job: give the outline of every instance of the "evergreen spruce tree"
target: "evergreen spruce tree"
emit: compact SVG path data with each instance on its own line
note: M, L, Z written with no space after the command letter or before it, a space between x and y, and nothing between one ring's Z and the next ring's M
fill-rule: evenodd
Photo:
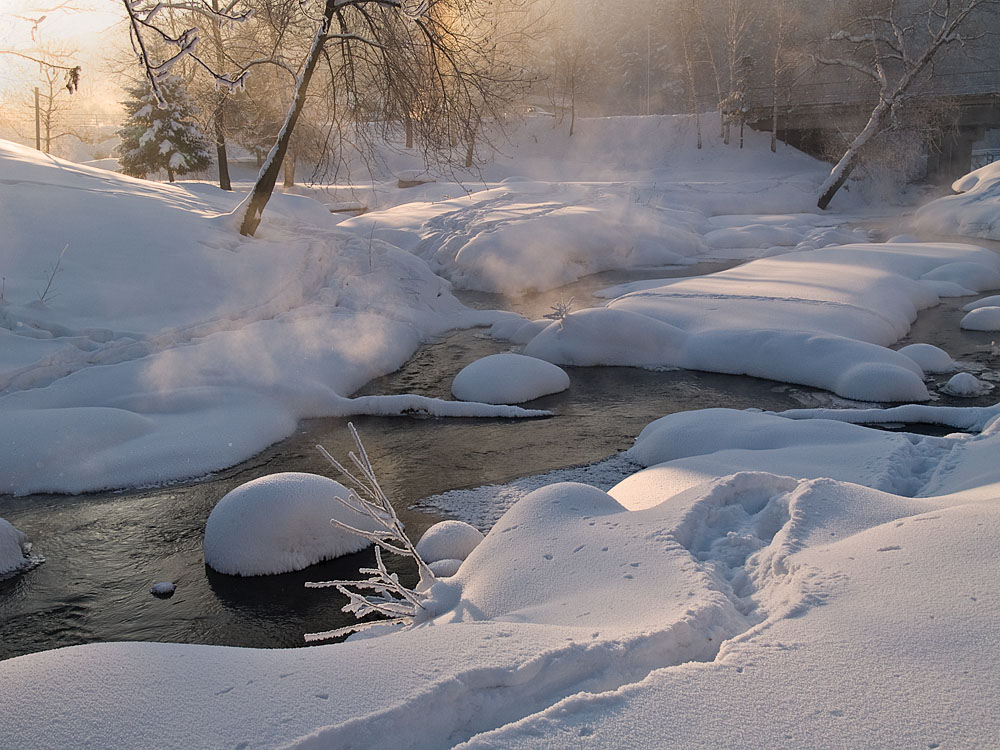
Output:
M203 170L211 164L210 142L193 121L194 108L182 80L176 76L169 76L158 82L167 102L167 109L160 109L147 83L127 89L130 98L123 103L127 112L126 122L118 132L121 139L118 149L121 171L127 175L144 178L147 174L165 170L171 183L175 176Z

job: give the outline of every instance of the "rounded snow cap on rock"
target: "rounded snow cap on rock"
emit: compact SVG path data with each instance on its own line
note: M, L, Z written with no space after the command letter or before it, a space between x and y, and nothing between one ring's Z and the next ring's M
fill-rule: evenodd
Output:
M987 383L978 379L970 373L962 372L955 375L950 379L946 385L941 388L942 391L951 395L962 397L976 397L984 394L988 392L993 388L992 384Z
M926 373L942 373L956 370L956 364L945 351L933 345L924 343L918 343L902 347L898 351L916 363Z
M30 561L25 554L28 546L26 535L3 518L0 518L0 578L29 566Z
M475 401L493 404L516 404L565 390L571 385L567 373L554 364L533 357L510 353L501 353L482 358L471 363L455 376L452 386L452 393L458 399L464 401Z
M463 561L485 537L478 529L464 522L453 520L447 520L438 523L427 529L416 546L416 550L423 560L430 565L439 561L454 560Z
M333 525L329 520L336 518L343 523L367 531L378 528L372 519L349 510L334 498L348 496L348 488L328 478L308 473L286 472L269 475L246 483L232 490L218 502L207 520L203 545L205 562L217 572L245 576L276 574L299 570L321 561L356 552L368 546L369 542L363 537Z
M961 328L966 330L989 331L1000 331L1000 306L982 306L974 309L967 313L963 318L960 324Z

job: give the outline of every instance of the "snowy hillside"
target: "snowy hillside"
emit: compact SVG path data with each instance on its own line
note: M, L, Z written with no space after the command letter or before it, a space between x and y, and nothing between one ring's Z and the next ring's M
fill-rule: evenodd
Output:
M241 197L204 184L160 185L46 157L31 149L6 143L0 145L4 181L0 186L0 264L5 280L0 322L0 492L79 492L196 476L241 461L291 433L298 419L310 416L439 408L435 403L350 401L346 397L373 377L394 370L411 355L423 338L452 328L494 322L500 314L471 312L460 305L424 263L398 248L337 230L329 210L309 198L276 194L269 205L266 225L255 239L244 239L231 229L227 214ZM454 413L517 413L510 409L466 405Z

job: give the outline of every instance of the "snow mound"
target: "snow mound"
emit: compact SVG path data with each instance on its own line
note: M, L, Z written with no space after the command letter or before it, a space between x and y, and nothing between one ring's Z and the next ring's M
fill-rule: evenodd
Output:
M1000 240L1000 191L996 188L1000 181L1000 165L996 162L980 168L955 181L951 187L960 195L947 196L930 202L919 209L915 214L914 223L916 227L940 235L957 235Z
M962 397L977 397L985 394L993 389L993 385L980 380L971 374L962 372L955 374L941 390L951 395Z
M622 294L602 308L587 309L545 329L527 344L523 352L559 364L676 367L758 377L822 388L847 398L878 401L922 401L930 397L923 383L923 370L909 357L886 348L904 336L919 311L940 303L937 286L959 291L958 282L979 289L1000 281L1000 257L984 248L946 243L865 244L832 247L766 258L706 276L637 282L601 291L601 296Z
M0 578L30 566L30 561L27 556L29 547L26 535L4 519L0 517Z
M961 329L981 331L1000 331L1000 306L982 306L974 309L967 313L960 322Z
M569 376L558 366L537 358L511 353L502 353L484 357L469 364L456 375L452 384L452 394L461 401L474 401L492 404L516 404L566 390L570 384Z
M262 477L243 484L226 494L213 509L207 520L203 548L206 564L222 573L244 576L278 574L302 569L318 562L359 551L370 544L365 538L332 525L331 517L360 530L373 531L378 528L371 518L351 511L335 500L337 496L346 498L349 492L342 484L322 476L296 472L283 472Z
M983 307L993 307L1000 306L1000 295L995 295L991 296L988 296L967 304L961 310L968 312Z
M1000 288L1000 272L975 262L957 262L946 264L938 267L920 277L923 280L951 282L962 288L978 292Z
M150 590L150 593L159 598L169 598L174 594L176 587L173 582L164 581L153 584Z
M924 343L918 343L902 347L897 351L913 360L925 373L941 373L953 371L956 367L954 360L943 350L933 345Z
M427 529L416 546L416 550L423 560L429 564L445 562L451 560L464 561L484 539L484 535L476 528L466 523L455 520L447 520L438 523Z

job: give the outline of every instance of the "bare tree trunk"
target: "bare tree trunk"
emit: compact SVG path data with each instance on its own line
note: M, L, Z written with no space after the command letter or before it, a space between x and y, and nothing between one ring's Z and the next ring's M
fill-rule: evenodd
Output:
M220 189L227 191L232 190L228 164L228 160L224 127L225 102L228 93L223 89L219 89L216 109L214 115L214 129L216 144ZM224 64L224 47L219 23L213 23L212 28L215 47L215 62L220 70ZM218 0L212 0L212 10L217 13L220 11Z
M273 191L281 165L287 152L295 125L304 106L308 85L317 64L339 0L326 0L322 23L317 30L303 68L296 85L292 103L286 115L285 121L250 194L246 199L239 231L243 236L253 236L261 220L263 211Z
M694 3L706 48L709 63L713 73L717 91L717 100L721 106L723 98L721 84L721 78L715 58L711 43L711 36L709 35L700 3ZM724 138L728 145L728 136L723 118L720 117L720 138Z
M846 181L857 164L862 150L867 143L882 130L883 123L891 111L892 105L889 100L883 99L873 111L869 121L859 135L853 140L848 149L831 171L829 176L820 188L820 197L816 205L821 209L826 209L835 194Z
M174 173L172 168L168 165L166 168L167 173L169 182L172 183L175 181L174 178Z
M296 158L294 152L288 150L283 161L283 187L288 188L293 187L295 183L295 176Z
M220 112L217 112L215 124L215 135L220 189L227 191L232 191L229 171L225 137L219 119Z
M408 115L405 119L405 148L409 149L413 149L413 123L411 117Z
M569 136L572 137L574 133L575 121L575 107L576 93L575 76L571 85L570 114L571 116L569 132Z
M473 167L476 138L478 128L474 127L468 131L466 157L465 155L464 167L469 168Z

